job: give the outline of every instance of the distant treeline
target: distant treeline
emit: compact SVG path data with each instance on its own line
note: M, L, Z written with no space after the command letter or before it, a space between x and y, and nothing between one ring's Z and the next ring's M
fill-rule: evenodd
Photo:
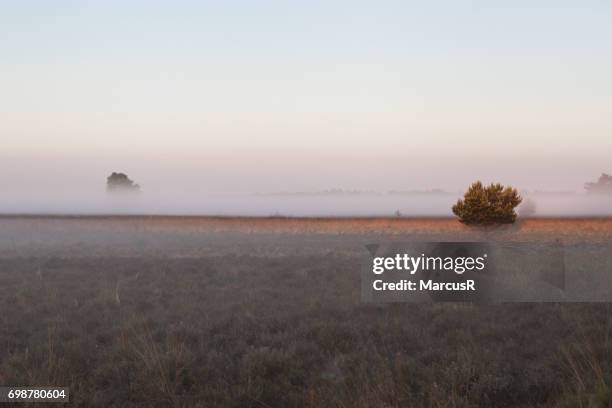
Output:
M289 192L285 191L281 192L263 193L255 193L256 196L353 196L357 195L374 196L397 195L421 195L425 194L448 195L455 195L458 193L448 192L440 189L422 190L391 190L384 192L368 190L354 190L332 189L327 190L306 192Z

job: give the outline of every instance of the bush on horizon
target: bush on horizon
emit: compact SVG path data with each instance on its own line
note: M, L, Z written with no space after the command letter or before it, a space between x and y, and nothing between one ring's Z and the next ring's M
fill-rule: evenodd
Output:
M132 181L125 173L113 172L107 179L107 192L140 192L140 186Z
M498 183L485 186L479 180L470 186L463 199L459 199L452 209L453 213L458 217L460 222L469 225L478 225L509 224L515 222L517 215L514 209L523 201L516 189L509 186L505 187Z

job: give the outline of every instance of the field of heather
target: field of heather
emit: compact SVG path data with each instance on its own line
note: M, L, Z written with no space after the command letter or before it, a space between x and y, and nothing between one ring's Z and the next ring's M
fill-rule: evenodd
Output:
M0 385L59 386L71 387L71 406L100 407L388 407L601 407L612 406L612 307L607 303L525 303L517 304L425 303L362 303L360 293L360 261L367 244L384 240L518 242L536 247L553 241L565 246L567 267L612 275L612 219L529 219L512 226L482 229L465 227L453 219L364 218L360 219L152 217L0 217L0 370Z

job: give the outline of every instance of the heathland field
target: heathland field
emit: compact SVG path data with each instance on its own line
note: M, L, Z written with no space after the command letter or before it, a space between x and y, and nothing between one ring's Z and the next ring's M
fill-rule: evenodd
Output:
M518 242L538 248L553 241L566 249L566 267L612 275L612 219L530 219L508 228L470 229L451 219L334 219L150 217L6 217L0 221L0 385L71 387L71 405L102 407L502 407L519 406L612 407L612 307L607 303L535 303L507 304L433 303L363 303L360 294L360 263L367 244L384 240Z

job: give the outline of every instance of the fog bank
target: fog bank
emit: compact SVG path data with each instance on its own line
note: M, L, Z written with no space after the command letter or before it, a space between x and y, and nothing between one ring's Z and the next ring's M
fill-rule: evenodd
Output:
M583 189L584 182L597 180L601 172L607 170L605 160L586 160L578 156L560 161L525 159L518 165L515 158L483 158L449 157L436 162L425 156L371 154L359 156L286 152L238 152L231 154L154 155L102 154L97 156L53 153L0 154L0 214L167 214L283 216L392 216L398 211L403 216L452 216L451 207L472 182L480 180L485 183L498 182L517 188L521 194L535 203L537 216L597 216L612 215L612 196L588 196ZM107 194L106 179L113 171L124 172L143 188L139 194L126 196ZM422 193L434 190L438 193Z
M178 194L168 195L143 192L138 194L116 195L101 192L87 196L60 194L52 196L31 194L25 197L4 198L0 204L0 214L72 214L76 215L97 214L219 215L224 216L441 216L452 216L451 207L461 195L457 193L365 194L293 194L270 195L244 194ZM585 194L571 194L528 194L528 200L536 204L535 216L612 216L612 196L589 196Z

